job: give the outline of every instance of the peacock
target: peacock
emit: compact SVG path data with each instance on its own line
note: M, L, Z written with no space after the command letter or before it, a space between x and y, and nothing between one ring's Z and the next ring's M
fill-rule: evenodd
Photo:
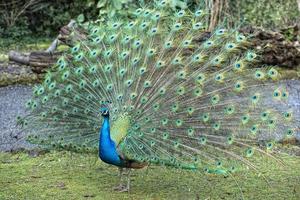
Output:
M121 183L113 189L120 191L130 191L130 171L152 165L195 171L206 174L232 174L242 167L258 170L250 158L256 154L268 157L280 162L273 154L274 147L279 139L293 137L298 130L298 122L288 104L289 93L277 67L257 65L260 56L251 46L250 37L238 32L236 28L229 29L219 26L208 36L206 30L209 12L205 9L190 10L184 9L170 12L167 1L161 0L153 6L138 8L130 18L110 18L103 22L94 23L84 28L87 37L79 37L79 29L73 28L70 41L72 44L49 70L45 75L44 81L34 87L33 96L25 105L28 111L27 115L18 118L18 122L29 135L27 141L51 149L58 149L86 153L96 153L103 162L119 167Z

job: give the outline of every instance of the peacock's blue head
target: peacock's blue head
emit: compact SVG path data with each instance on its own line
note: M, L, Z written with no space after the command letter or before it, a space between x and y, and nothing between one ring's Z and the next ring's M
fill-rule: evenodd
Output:
M100 110L101 115L104 117L109 117L109 109L106 107L101 107Z

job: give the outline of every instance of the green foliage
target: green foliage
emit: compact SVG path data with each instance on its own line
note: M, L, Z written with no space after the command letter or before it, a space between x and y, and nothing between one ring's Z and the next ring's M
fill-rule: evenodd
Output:
M300 34L298 34L298 32L297 27L293 26L289 26L291 27L288 27L284 29L281 30L283 31L281 31L284 36L286 40L291 41L300 41Z
M137 8L137 1L131 0L99 0L96 5L96 6L99 10L99 14L98 15L100 20L104 20L104 19L106 16L110 17L114 17L116 14L121 15L127 15L127 13L131 11L135 8Z
M0 26L0 36L1 34L3 38L4 37L19 38L23 37L24 35L28 35L32 33L33 32L29 29L28 28L28 18L25 16L21 16L23 17L20 17L16 24L12 26ZM1 19L0 17L0 21L1 23Z
M156 1L144 0L60 0L47 1L43 0L21 0L16 3L4 4L0 4L0 33L1 37L21 38L27 35L34 35L53 36L57 34L60 27L68 23L70 19L79 17L81 21L98 20L103 21L107 17L121 16L128 17L137 7L152 4ZM233 0L224 6L224 12L228 18L232 18L236 22L243 21L250 24L272 28L279 27L295 22L299 17L299 13L296 0L276 0L271 2L268 0L247 0L243 1L237 0ZM169 5L172 10L188 7L192 9L196 8L201 4L206 5L214 1L181 0L171 0ZM33 2L29 7L24 7L28 2Z
M55 37L61 27L65 25L72 19L77 19L79 22L96 21L94 20L103 21L108 17L112 17L119 16L126 17L130 16L133 11L140 6L150 5L155 1L147 0L59 0L47 1L43 0L21 0L17 1L12 1L18 3L4 3L0 5L0 38L5 39L0 41L0 48L10 46L12 42L19 44L26 40L33 38L34 41L36 37ZM296 22L300 17L299 11L297 5L297 0L275 0L271 2L268 0L247 0L243 1L237 0L233 0L224 6L223 11L225 17L235 22L244 22L244 24L249 24L257 26L262 26L266 28L279 28L288 26ZM192 10L198 7L200 3L208 5L212 0L205 1L191 0L171 0L169 5L172 10L189 7ZM284 34L290 40L294 40L287 30ZM33 2L32 4L24 9L27 2Z
M236 0L232 0L229 5L230 9L230 13L234 16L234 18L242 22L257 26L261 26L269 28L278 28L282 27L287 26L296 22L299 20L300 14L297 5L297 0L276 0L272 1L268 0L242 0L244 1Z
M37 34L41 34L44 36L52 36L56 35L61 27L65 25L73 18L75 18L82 13L84 14L87 20L95 19L95 16L97 16L97 8L93 7L94 6L89 6L89 1L75 0L57 0L55 1L49 1L42 4L45 4L45 8L34 13L31 19L32 23L30 27L33 33Z

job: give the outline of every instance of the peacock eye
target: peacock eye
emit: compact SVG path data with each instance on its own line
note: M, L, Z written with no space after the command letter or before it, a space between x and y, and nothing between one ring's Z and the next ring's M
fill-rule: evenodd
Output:
M142 9L140 8L136 10L137 15L138 14L142 12Z
M195 16L198 17L202 15L202 11L201 10L198 10L195 12Z

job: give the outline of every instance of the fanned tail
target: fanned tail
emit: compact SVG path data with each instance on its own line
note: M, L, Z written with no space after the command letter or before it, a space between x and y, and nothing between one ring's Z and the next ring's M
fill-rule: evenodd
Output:
M208 39L199 44L198 39L205 31L206 12L199 10L193 12L186 10L180 10L172 16L164 7L166 1L161 1L155 9L145 8L136 10L134 20L115 19L91 28L87 37L75 40L74 45L57 63L52 71L47 74L44 83L36 87L33 99L26 104L31 113L22 120L25 130L36 130L29 140L49 147L88 152L98 151L98 134L101 124L99 109L102 104L109 104L112 122L112 135L118 145L119 150L127 159L187 169L202 170L207 172L222 173L235 171L241 163L255 169L255 165L251 162L251 157L257 153L276 159L271 152L277 140L284 137L293 137L299 129L299 122L293 116L293 111L286 102L289 96L285 81L280 81L280 72L274 67L255 68L255 64L258 57L254 51L249 48L248 38L234 30L220 28L214 31Z

